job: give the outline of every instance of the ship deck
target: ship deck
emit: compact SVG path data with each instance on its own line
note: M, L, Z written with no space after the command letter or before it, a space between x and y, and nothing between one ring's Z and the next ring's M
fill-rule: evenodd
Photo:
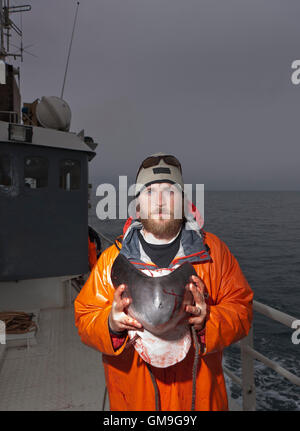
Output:
M73 307L40 310L38 323L39 327L36 336L36 344L32 344L32 339L22 347L11 347L7 344L7 348L0 351L0 411L102 411L105 387L105 380L102 362L101 353L85 345L81 341L74 323L74 312ZM239 406L233 400L229 399L230 410L240 410ZM104 410L109 411L108 396Z
M21 411L41 411L64 410L68 411L75 410L79 411L102 410L102 405L105 387L105 381L101 353L85 345L81 341L74 323L74 314L73 307L42 310L39 315L39 329L36 336L37 345L7 348L4 354L0 375L0 411L16 410ZM108 410L108 403L105 408Z

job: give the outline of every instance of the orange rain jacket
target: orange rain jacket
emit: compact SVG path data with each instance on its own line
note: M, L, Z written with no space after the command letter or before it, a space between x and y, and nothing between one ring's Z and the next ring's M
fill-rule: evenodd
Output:
M230 252L225 243L211 233L205 232L205 242L210 248L211 261L193 264L198 276L204 281L208 294L209 313L207 317L205 335L206 349L204 353L200 353L196 384L196 395L195 410L217 411L228 410L228 404L225 383L222 368L222 350L226 347L247 335L252 322L252 304L253 294L235 258ZM116 246L112 245L101 254L88 279L75 301L75 322L82 342L102 352L102 356L111 411L122 410L155 410L155 393L148 369L132 345L126 349L128 337L123 345L115 351L112 344L108 326L108 320L114 295L114 288L111 282L110 273L112 265L119 252ZM191 409L192 395L192 370L195 351L193 345L184 360L168 368L151 367L156 380L160 396L161 411L187 411Z
M89 266L90 272L94 266L97 262L97 251L95 243L90 240L90 238L88 238L88 256Z

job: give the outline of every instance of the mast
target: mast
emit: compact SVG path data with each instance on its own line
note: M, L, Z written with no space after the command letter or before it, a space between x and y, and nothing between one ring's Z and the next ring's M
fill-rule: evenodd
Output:
M19 57L23 61L23 51L22 30L14 23L10 17L11 13L30 11L32 6L28 5L16 6L10 6L10 0L0 0L0 85L0 121L3 121L13 123L20 123L21 119L21 106L20 83L19 67L15 67L11 64L7 62L7 58L11 57L15 60ZM10 40L13 35L15 35L21 39L20 49L17 45L15 52L10 52L10 45L14 46ZM16 80L16 75L18 78L18 84Z
M5 60L6 57L15 57L13 58L20 57L23 62L23 57L22 34L22 30L14 23L10 17L10 14L20 12L25 12L31 10L31 5L14 6L10 6L9 0L0 0L0 60ZM10 38L12 35L12 31L16 34L21 38L21 45L19 49L20 53L16 52L10 52Z
M69 61L72 45L74 34L74 33L77 17L79 5L80 4L78 0L77 3L77 4L75 16L73 26L72 34L69 48L67 60L64 77L63 84L60 97L63 98L65 83L68 69Z
M2 59L3 51L4 42L3 27L3 4L2 6L3 0L0 0L0 60Z

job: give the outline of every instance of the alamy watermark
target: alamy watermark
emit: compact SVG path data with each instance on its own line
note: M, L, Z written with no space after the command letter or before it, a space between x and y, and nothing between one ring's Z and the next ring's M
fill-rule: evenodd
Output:
M4 321L0 320L0 344L6 344L6 326Z
M300 344L300 320L294 320L291 325L292 329L296 329L293 333L291 339L293 344Z
M119 176L119 185L118 189L113 185L108 183L104 183L98 186L96 190L96 196L101 197L96 206L96 215L100 220L111 219L109 220L124 219L131 217L136 218L137 213L142 201L143 218L147 218L148 214L157 213L159 207L165 208L163 211L162 218L166 219L170 218L171 201L173 206L173 218L178 219L192 215L193 217L200 216L204 221L204 184L184 184L183 190L179 184L168 184L159 188L156 183L145 188L142 184L133 184L128 187L127 176ZM137 191L141 191L140 195L136 197ZM196 206L191 206L194 200ZM147 193L147 199L145 199L145 193Z
M294 85L296 85L300 84L300 60L294 60L291 65L291 68L294 70L291 75L291 80Z

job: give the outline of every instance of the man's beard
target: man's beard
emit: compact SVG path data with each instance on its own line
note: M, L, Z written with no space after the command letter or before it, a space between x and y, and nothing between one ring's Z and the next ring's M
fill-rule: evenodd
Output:
M177 219L172 218L165 219L161 218L157 218L153 219L153 218L140 219L141 222L146 231L149 232L159 239L163 239L167 240L171 239L176 236L181 227L183 223L183 219Z

